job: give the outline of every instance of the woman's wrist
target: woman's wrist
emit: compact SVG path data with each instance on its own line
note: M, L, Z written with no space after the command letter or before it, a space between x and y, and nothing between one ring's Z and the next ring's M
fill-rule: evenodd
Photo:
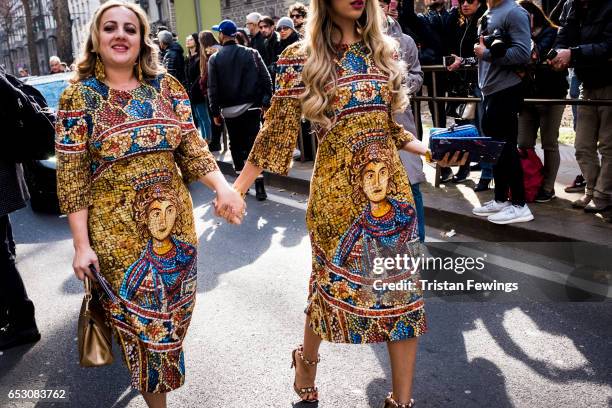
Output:
M75 251L78 252L89 250L91 249L91 247L89 241L89 240L84 241L80 241L74 240L73 243Z

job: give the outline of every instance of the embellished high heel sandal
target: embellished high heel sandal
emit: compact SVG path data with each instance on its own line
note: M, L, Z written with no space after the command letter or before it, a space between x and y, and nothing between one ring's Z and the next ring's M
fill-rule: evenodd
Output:
M405 404L401 404L397 402L393 399L393 395L392 392L390 392L384 402L384 404L382 408L411 408L415 407L415 403L413 399L411 399L409 403Z
M315 386L298 388L294 381L294 390L298 395L303 402L312 403L318 402L318 388ZM317 355L317 361L311 361L305 358L303 354L303 346L301 345L292 351L292 361L291 368L295 367L297 373L297 363L296 354L305 365L310 366L316 366L320 361L320 355ZM310 399L305 399L310 394L314 394L316 398Z

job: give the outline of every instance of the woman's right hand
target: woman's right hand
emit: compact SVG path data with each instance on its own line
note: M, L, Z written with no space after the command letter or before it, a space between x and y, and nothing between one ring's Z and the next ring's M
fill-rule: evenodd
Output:
M451 54L451 56L453 56L455 58L453 63L452 64L447 66L448 71L454 71L460 68L461 67L462 59L462 58L454 54Z
M93 273L90 268L92 265L98 273L100 271L99 266L98 258L96 254L90 246L75 249L75 253L73 261L73 269L77 278L82 281L85 280L85 275L93 281L97 281Z

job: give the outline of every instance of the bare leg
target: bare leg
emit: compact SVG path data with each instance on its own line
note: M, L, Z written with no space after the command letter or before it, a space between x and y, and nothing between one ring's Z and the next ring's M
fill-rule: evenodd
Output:
M166 399L166 393L154 393L142 392L142 395L149 408L167 408Z
M296 352L296 367L295 384L297 388L302 388L311 387L315 385L316 371L317 367L306 365L299 357ZM303 351L304 358L310 361L317 361L319 347L321 343L321 339L310 327L308 323L308 317L306 317L305 330L304 328ZM304 396L304 399L314 399L318 398L317 393L312 393Z
M392 387L393 397L395 401L401 404L405 404L409 403L412 396L412 389L418 342L418 338L412 338L404 340L391 342L387 342L391 362L392 376Z

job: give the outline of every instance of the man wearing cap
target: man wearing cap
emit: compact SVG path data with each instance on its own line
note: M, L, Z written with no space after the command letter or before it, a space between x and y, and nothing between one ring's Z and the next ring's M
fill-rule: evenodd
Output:
M283 50L292 44L300 40L299 35L295 29L293 21L288 17L283 17L278 20L277 25L277 31L279 32L281 40L281 50Z
M213 26L213 30L219 32L219 39L222 45L221 49L210 57L208 63L208 98L214 121L218 126L225 120L230 142L230 149L235 171L239 174L243 168L260 128L262 108L269 107L273 91L270 75L258 51L237 44L236 40L237 26L232 20L223 20L220 24ZM266 199L266 195L262 177L256 181L256 198L261 201Z
M250 42L250 46L258 51L263 56L265 45L265 38L260 31L259 27L259 23L262 19L262 15L256 12L252 12L246 16L246 25L249 32Z

